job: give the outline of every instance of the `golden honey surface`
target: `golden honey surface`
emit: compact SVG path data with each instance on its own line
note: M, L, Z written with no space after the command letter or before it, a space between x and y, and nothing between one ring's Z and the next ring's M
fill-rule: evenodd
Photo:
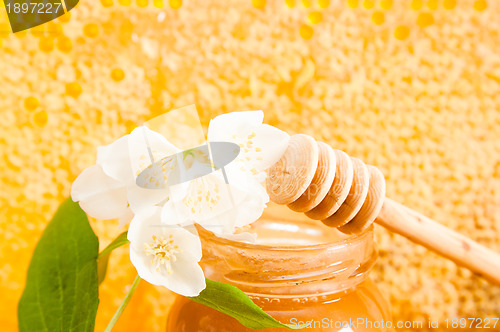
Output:
M234 0L224 1L180 0L83 0L71 13L26 32L11 34L5 10L0 6L0 199L0 324L5 331L16 331L16 304L23 290L27 268L36 242L61 201L69 195L71 183L82 170L95 162L96 146L110 143L150 118L172 109L195 103L205 126L210 118L220 113L239 110L264 109L266 122L289 132L308 134L381 169L387 179L387 195L500 252L500 3L492 0L410 0L406 1L368 0L327 1L323 0ZM468 317L500 317L500 289L403 238L376 227L380 258L371 275L392 306L394 320L420 320ZM174 298L167 290L142 282L117 325L115 331L164 331L168 309ZM127 248L120 248L112 256L107 277L101 287L96 331L103 331L131 284L136 273L129 261ZM120 231L117 221L90 221L104 248Z

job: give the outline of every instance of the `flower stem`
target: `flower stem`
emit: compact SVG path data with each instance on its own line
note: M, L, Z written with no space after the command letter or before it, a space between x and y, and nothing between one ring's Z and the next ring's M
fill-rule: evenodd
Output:
M131 298L138 285L141 278L137 275L130 289L125 297L122 302L120 306L115 313L108 325L104 331L105 332L110 332L114 326L124 310Z

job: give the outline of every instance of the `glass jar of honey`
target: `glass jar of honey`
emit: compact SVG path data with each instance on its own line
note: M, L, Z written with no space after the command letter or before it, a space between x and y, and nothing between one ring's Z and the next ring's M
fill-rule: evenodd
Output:
M256 242L251 244L220 238L205 230L199 232L203 248L203 257L200 263L208 279L233 284L246 293L256 304L273 317L283 323L295 325L304 324L304 331L385 331L390 318L388 306L376 286L368 275L377 258L373 237L373 227L360 234L347 236L316 221L310 220L302 214L295 213L283 207L269 206L261 218L244 230L258 235ZM233 318L183 297L179 296L172 305L167 322L167 332L237 332L250 331ZM274 328L265 331L284 331L288 329Z

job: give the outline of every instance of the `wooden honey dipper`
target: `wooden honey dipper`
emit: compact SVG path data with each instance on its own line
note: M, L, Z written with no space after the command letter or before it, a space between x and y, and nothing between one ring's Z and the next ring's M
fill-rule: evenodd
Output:
M310 136L299 134L291 137L288 147L281 159L267 170L266 188L271 200L278 204L285 204L291 209L297 212L303 212L311 219L320 220L326 225L347 234L357 234L368 228L374 221L388 229L403 236L476 273L495 284L500 285L500 254L493 251L421 214L385 197L385 180L383 175L375 166L365 165L360 159L349 157L346 153L334 149L322 142L317 142Z

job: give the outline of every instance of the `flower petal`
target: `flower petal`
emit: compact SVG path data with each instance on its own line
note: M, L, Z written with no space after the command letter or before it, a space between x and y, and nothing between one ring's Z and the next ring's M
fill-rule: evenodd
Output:
M205 287L205 281L203 272L198 263L202 256L201 243L199 237L180 227L161 225L160 220L161 208L155 207L142 214L136 215L131 223L127 237L131 241L130 248L130 257L132 262L141 278L153 284L164 286L177 293L186 296L197 296ZM163 241L172 241L172 246L175 250L168 260L163 260L164 254L155 257L149 250L156 249L156 245L168 242ZM165 266L169 266L170 270Z
M200 222L205 228L210 225L221 225L225 226L228 225L232 228L222 227L210 229L217 234L226 234L234 232L234 227L242 227L252 223L261 217L269 198L267 194L260 184L257 184L254 188L254 190L248 190L245 194L239 201L234 208L210 219Z
M105 174L115 179L127 184L133 183L134 179L131 166L128 144L128 139L129 135L125 135L109 145L98 147L97 152L97 164L101 165Z
M208 213L202 218L193 217L195 221L207 229L219 235L231 234L234 233L235 227L241 227L249 224L257 220L262 214L267 202L269 202L269 197L263 186L257 182L254 177L244 173L231 172L228 176L230 182L229 191L220 191L227 195L232 194L232 199L226 209L220 209L215 213Z
M130 225L127 237L131 242L138 243L144 243L150 241L153 235L167 237L172 235L176 243L183 252L182 255L191 259L197 262L201 259L202 255L201 243L198 236L181 227L163 224L161 220L162 209L158 207L155 207L143 213L135 215Z
M153 269L148 266L150 259L137 252L131 247L130 250L130 258L138 273L141 278L152 284L165 287L179 295L192 297L199 295L206 286L204 274L202 269L197 263L193 263L184 259L178 259L173 266L173 274L164 274L158 273Z
M169 189L148 189L142 188L136 185L132 185L127 188L127 198L129 202L131 210L135 213L141 213L143 210L148 209L166 200L169 196Z
M173 274L166 276L167 282L166 287L180 295L191 297L197 296L206 288L205 277L202 268L198 264L194 264L189 260L185 260L184 258L180 258L173 265Z
M169 164L161 164L159 173L151 177L151 181L156 184L156 189L146 189L138 186L135 182L135 178L152 164L151 157L157 162L166 157L175 155L180 151L171 144L161 135L143 126L133 130L128 139L128 144L131 166L134 177L134 183L128 187L128 198L131 208L135 213L139 213L143 210L167 200L169 197L170 190L165 185L165 181L170 171L176 169L176 158L171 158Z
M180 151L160 134L153 131L144 126L142 126L133 130L129 136L128 143L131 165L132 171L135 178L145 169L152 164L151 157L153 157L154 162L159 161L168 156L174 155ZM157 179L164 182L163 174Z
M252 141L251 148L243 148L243 152L241 154L241 158L245 161L247 169L255 168L257 172L264 171L274 164L281 158L288 146L290 137L287 133L269 125L264 124L252 130L254 131L247 138L252 135L254 135L253 139L248 139L246 145Z
M176 243L182 251L178 257L181 257L186 260L194 262L199 262L202 257L202 249L201 242L198 235L196 235L181 227L176 228L164 228L164 235L171 234L174 236Z
M128 213L128 208L127 195L125 187L122 183L106 175L100 165L94 165L84 170L77 178L72 185L71 196L74 201L78 201L82 209L91 216L98 219L109 219L120 218Z
M130 208L128 208L125 213L122 214L119 218L119 227L122 227L129 223L133 218L135 216Z
M192 225L194 222L189 214L187 210L178 204L176 204L172 201L169 201L164 204L162 208L161 219L162 223L166 225Z
M226 184L220 172L215 172L191 181L188 188L187 193L183 200L175 203L182 216L189 215L191 219L203 225L205 221L221 215L226 212L232 209L244 199L246 192L237 186L232 184ZM235 183L237 183L235 178Z
M269 200L265 200L262 195L256 194L249 194L247 198L242 202L238 205L237 209L238 213L235 219L234 223L236 227L242 227L252 223L259 219L267 205L266 205Z
M153 207L140 213L135 214L130 224L127 235L127 239L131 242L145 242L149 240L154 231L152 226L160 225L161 221L160 217L161 215L161 211L159 207Z
M264 117L264 112L260 111L253 111L233 112L220 115L210 121L207 135L208 141L228 141L227 137L237 133L242 130L246 131L250 127L255 127L261 125Z
M237 143L240 147L240 152L236 159L230 165L230 167L236 167L242 171L249 172L256 174L267 169L279 160L287 148L290 136L286 133L270 125L262 124L263 116L262 111L251 111L249 112L237 112L225 114L217 117L210 122L208 137L209 141L223 141Z

